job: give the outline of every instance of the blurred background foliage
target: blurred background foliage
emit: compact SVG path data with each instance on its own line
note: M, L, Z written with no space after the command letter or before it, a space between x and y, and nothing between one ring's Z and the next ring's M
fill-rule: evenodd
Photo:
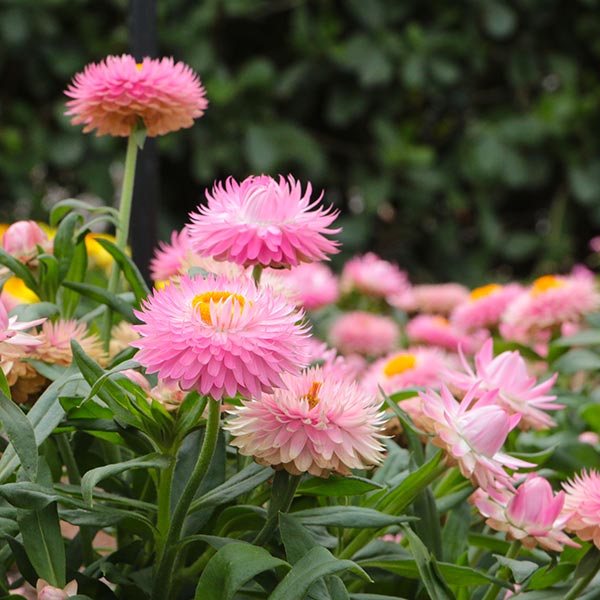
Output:
M594 0L244 0L158 0L159 53L187 62L200 74L211 103L206 115L191 129L159 139L162 190L161 235L166 238L172 228L180 228L213 181L231 175L292 173L325 193L325 199L342 209L344 256L371 249L406 268L414 281L458 280L471 285L567 268L588 255L587 240L598 232L600 221L600 1ZM42 218L55 201L85 192L89 198L112 203L125 141L84 135L64 117L64 87L86 63L129 51L127 0L0 0L0 207L3 220L27 217Z

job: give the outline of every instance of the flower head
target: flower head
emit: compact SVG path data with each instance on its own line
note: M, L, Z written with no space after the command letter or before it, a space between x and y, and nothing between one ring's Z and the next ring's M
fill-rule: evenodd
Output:
M72 99L66 103L72 124L84 124L86 133L96 129L96 135L129 136L139 120L143 121L148 136L152 137L192 126L194 119L200 117L207 106L204 90L197 75L186 65L171 58L153 59L146 57L138 64L131 55L109 56L102 62L88 65L84 71L76 74L65 94Z
M483 515L487 518L486 523L495 530L506 532L509 540L519 540L526 548L531 549L539 545L547 550L562 551L564 545L579 547L579 545L569 538L564 532L568 515L561 514L565 500L565 493L561 491L555 495L548 481L532 473L516 491L506 489L489 492L479 489L472 495L472 501Z
M27 262L36 257L38 253L38 245L45 251L51 250L52 243L43 229L34 221L18 221L9 226L2 236L2 248L15 258L23 262Z
M566 527L584 541L591 541L600 549L600 472L593 470L589 470L576 475L563 485L566 494L564 508L568 515Z
M460 304L468 298L469 294L468 290L462 285L454 283L444 283L440 284L430 284L416 285L401 294L391 296L389 299L390 304L408 312L418 312L448 315Z
M143 324L132 327L142 336L130 344L140 349L135 358L151 373L156 373L168 382L178 382L183 390L195 389L218 400L224 395L235 396L238 392L248 397L271 391L272 387L281 385L281 373L296 372L306 363L306 347L307 326L300 323L303 315L295 310L294 306L275 294L269 287L258 288L251 278L242 277L231 280L225 277L209 275L206 279L183 277L176 284L172 283L159 290L155 290L136 314Z
M47 318L40 318L29 322L18 321L18 317L14 315L9 317L7 310L4 304L0 301L0 348L6 349L7 346L29 348L41 344L39 338L24 332L24 330L32 328L45 322Z
M337 278L326 264L315 262L311 263L303 263L288 270L278 270L278 274L288 285L298 305L308 310L316 310L336 302L339 296L339 288Z
M519 426L523 429L533 428L539 430L548 429L555 424L544 410L557 410L565 406L554 403L556 396L548 394L556 379L556 374L538 385L535 377L529 375L527 364L518 351L506 351L495 357L493 355L493 341L490 337L475 356L475 369L472 368L461 353L462 371L448 370L445 374L446 381L462 391L468 391L477 383L477 394L482 395L485 391L498 390L498 404L505 408L510 414L521 414Z
M363 311L351 311L340 316L333 324L329 333L330 344L344 354L358 354L375 357L391 352L399 344L400 331L398 325L392 318Z
M78 584L76 580L73 580L66 585L64 589L57 588L50 585L49 583L42 579L38 579L36 585L37 596L38 600L63 600L73 596L77 595Z
M456 328L447 318L436 315L422 314L416 316L409 321L406 326L406 333L409 339L413 343L418 343L441 347L451 351L457 351L459 347L467 353L471 353L477 349L489 335L488 331L482 330L468 334Z
M283 387L263 396L261 400L253 400L231 410L231 417L225 427L232 435L231 444L237 447L242 455L253 456L258 463L284 469L293 474L308 472L316 476L326 477L331 473L349 475L351 469L360 469L380 463L382 459L381 426L385 418L384 413L378 410L380 403L354 383L326 376L320 368L312 368L297 376L287 375L283 376Z
M374 253L370 252L360 256L356 256L345 263L340 280L340 287L343 294L356 290L366 295L385 298L405 292L409 289L409 283L406 273L400 270L397 265L382 259Z
M191 223L188 227L192 248L198 253L212 256L218 260L227 260L246 266L258 264L263 266L280 267L296 266L300 263L324 260L328 259L327 254L337 252L338 242L327 239L324 235L335 234L341 230L329 228L339 211L317 207L322 197L312 201L310 197L312 189L309 182L303 194L300 183L291 176L277 180L266 175L248 177L240 183L231 177L224 184L220 182L213 186L212 193L206 192L208 204L199 206L196 213L191 213Z

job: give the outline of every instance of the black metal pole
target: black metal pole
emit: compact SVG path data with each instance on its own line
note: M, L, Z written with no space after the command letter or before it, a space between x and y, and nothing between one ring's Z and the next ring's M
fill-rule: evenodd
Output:
M147 138L143 149L138 156L135 178L131 223L131 243L133 259L148 283L150 283L149 263L158 239L157 229L159 200L159 166L155 138ZM130 0L130 37L132 54L139 63L146 57L156 58L157 51L156 0Z

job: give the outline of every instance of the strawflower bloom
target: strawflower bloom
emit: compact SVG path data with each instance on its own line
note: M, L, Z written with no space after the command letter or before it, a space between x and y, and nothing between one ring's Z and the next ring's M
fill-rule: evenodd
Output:
M557 374L538 384L535 377L530 376L526 362L518 351L507 351L493 357L493 340L489 338L474 358L475 368L473 369L461 352L460 357L462 370L448 370L444 375L445 380L453 386L465 392L478 383L477 392L481 396L485 391L498 390L498 404L504 408L511 414L521 414L520 428L542 430L556 425L544 410L557 410L565 407L554 403L557 397L548 393L556 380Z
M320 477L328 477L330 473L349 475L352 469L361 469L378 464L382 461L381 427L386 417L379 409L381 403L354 383L326 376L320 368L311 368L298 376L284 375L282 388L274 390L272 394L264 395L261 400L252 400L230 410L231 416L225 427L232 435L231 444L239 449L241 454L253 457L259 464L270 465L277 469L282 468L295 475L307 472Z
M455 307L450 319L454 325L465 330L472 330L482 328L490 328L497 327L506 308L523 290L522 286L518 284L511 284L504 286L497 284L490 284L476 288L471 291L467 300Z
M64 589L57 588L50 585L49 583L42 579L38 579L36 585L37 596L38 600L64 600L70 597L77 595L78 585L76 580L73 580L66 585Z
M336 277L328 266L322 263L316 262L312 263L303 263L288 270L278 270L279 276L283 278L289 287L298 305L308 310L316 310L335 303L339 297L339 285Z
M200 254L213 256L216 260L228 260L245 266L256 265L275 267L296 266L303 262L319 261L328 259L327 254L338 252L338 242L324 237L341 231L329 227L338 215L338 211L318 206L323 194L315 200L311 200L312 189L309 182L303 194L300 184L290 175L287 179L282 176L277 180L268 176L249 176L239 184L233 177L213 185L212 193L206 192L207 204L199 206L196 212L190 214L191 224L187 225L193 249Z
M514 300L507 308L503 316L503 322L510 327L516 327L531 334L546 330L556 330L566 323L579 323L585 315L594 311L600 307L600 294L593 278L585 274L576 274L571 276L547 275L539 278L525 291Z
M388 300L392 305L408 312L418 312L445 315L449 315L458 305L462 303L468 298L469 294L468 290L464 286L454 283L444 283L442 284L430 284L416 285L408 289L406 292L388 297Z
M519 540L525 548L530 549L539 546L547 550L562 552L564 546L581 547L564 533L565 525L569 514L561 514L565 500L565 494L562 490L555 495L550 484L547 480L532 473L516 491L506 490L494 490L490 493L479 488L470 499L486 518L486 524L497 531L506 532L508 540Z
M153 292L136 314L143 324L132 327L142 337L130 344L139 349L135 359L146 367L147 373L156 373L168 382L178 383L185 390L195 389L216 399L226 395L232 397L239 393L247 397L257 397L282 383L281 374L285 372L296 372L306 364L306 348L307 325L301 322L303 314L267 287L258 288L252 279L245 277L230 280L226 277L209 275L206 279L199 277L181 277L178 281Z
M8 346L28 348L42 344L39 338L24 332L24 330L32 328L45 322L47 318L41 318L31 321L18 321L18 317L15 315L9 317L7 310L4 304L0 301L0 351L4 352Z
M566 526L568 530L576 534L581 540L593 542L596 547L600 548L600 473L595 470L588 470L576 475L565 483L562 484L566 494L564 509L569 515Z
M208 103L205 97L205 91L198 77L188 66L181 62L175 63L172 58L153 59L146 57L138 64L131 55L107 56L103 62L87 65L84 71L76 74L65 94L72 99L66 103L72 124L84 124L84 132L96 131L96 135L129 136L140 120L144 125L148 136L152 137L192 126L195 118L201 117Z
M38 245L44 251L49 251L52 245L47 235L41 227L34 221L28 221L18 221L9 226L2 236L2 248L15 258L23 262L28 262L38 256Z
M462 474L476 485L485 489L499 486L512 487L512 477L504 469L516 469L535 465L512 457L502 452L501 449L510 431L516 427L520 419L520 414L511 415L503 408L497 404L497 390L489 391L479 397L476 386L469 390L460 403L455 399L446 386L442 386L441 395L432 390L420 392L423 414L430 419L432 428L429 432L435 434L432 443L446 451L448 465L457 464Z
M392 318L364 311L351 311L340 316L333 324L329 333L329 340L332 346L336 348L343 354L358 354L375 357L383 355L390 352L398 346L400 334L399 326Z
M343 293L349 293L355 290L366 295L385 298L406 292L409 288L409 283L406 273L400 270L398 266L381 258L374 253L370 252L361 256L355 256L344 264L340 279L340 288Z
M340 355L335 348L331 348L325 343L315 338L310 338L308 346L309 356L309 361L312 366L320 366L325 376L341 379L355 380L359 380L368 364L365 358L359 354Z
M485 330L481 330L469 334L456 328L449 320L444 317L437 315L422 314L416 316L406 324L406 334L411 343L424 344L441 347L454 352L460 348L468 354L473 352L480 347L483 342L490 334Z
M0 300L9 311L21 304L31 304L40 302L40 299L35 292L28 288L23 280L17 277L9 277L4 283L0 296Z

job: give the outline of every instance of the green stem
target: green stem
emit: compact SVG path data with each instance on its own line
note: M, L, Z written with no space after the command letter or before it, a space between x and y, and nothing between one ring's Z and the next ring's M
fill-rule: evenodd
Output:
M564 600L575 600L587 587L597 574L598 570L597 568L595 569L591 569L588 574L576 580L576 582L566 595L564 596Z
M501 588L500 584L492 584L485 595L481 600L495 600ZM508 550L506 556L507 559L515 559L521 548L521 543L517 540L513 541ZM511 570L507 567L503 567L498 571L497 578L501 580L507 580Z
M171 508L171 489L176 460L175 456L173 456L170 464L166 470L160 473L160 478L157 496L157 526L158 534L156 548L157 557L162 557L164 549L164 543L168 534Z
M290 507L298 485L300 481L301 476L297 475L290 475L286 470L280 470L275 473L273 483L271 497L266 521L263 527L254 540L253 544L259 546L265 545L271 538L277 527L279 514L287 512Z
M132 132L129 137L127 146L123 179L119 209L119 220L116 232L116 244L121 250L125 251L128 239L133 195L134 184L138 149L135 132ZM109 344L112 325L112 310L107 307L102 325L103 339L107 350ZM108 284L108 291L114 294L118 293L120 274L120 270L117 263L113 262Z
M178 552L177 542L179 542L185 520L194 497L207 472L216 448L219 429L221 402L212 400L209 403L207 423L203 441L196 465L184 489L172 515L162 555L159 559L155 574L153 591L151 596L152 600L169 600L174 566Z

